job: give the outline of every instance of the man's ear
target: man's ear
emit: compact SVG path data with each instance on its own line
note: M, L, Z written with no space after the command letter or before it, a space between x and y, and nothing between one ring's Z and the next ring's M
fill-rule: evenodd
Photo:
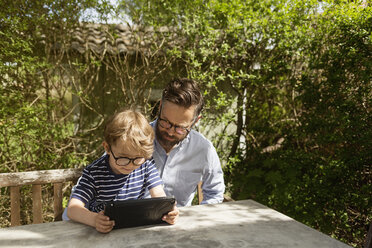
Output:
M200 114L195 120L193 124L194 127L202 117Z

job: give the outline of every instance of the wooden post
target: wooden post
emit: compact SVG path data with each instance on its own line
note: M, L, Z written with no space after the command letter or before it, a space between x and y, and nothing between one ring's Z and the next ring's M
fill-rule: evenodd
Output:
M11 208L11 226L16 226L20 225L20 187L18 186L12 186L14 187L10 187Z
M42 202L41 185L39 184L35 184L33 185L32 186L32 191L33 209L33 224L36 224L43 223L42 214Z
M54 220L57 221L62 220L62 211L63 213L62 204L62 183L54 183Z
M372 248L372 221L369 226L369 229L367 233L365 241L364 248Z
M199 206L203 200L202 185L202 181L198 183L197 190L198 200Z

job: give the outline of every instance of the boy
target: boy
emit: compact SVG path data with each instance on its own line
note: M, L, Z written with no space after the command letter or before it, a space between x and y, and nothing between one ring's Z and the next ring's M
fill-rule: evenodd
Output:
M148 123L146 119L141 113L131 110L126 110L114 114L107 122L105 127L103 144L106 154L85 168L82 175L77 184L69 202L67 210L67 216L72 220L86 224L96 228L97 231L104 233L110 232L116 224L104 215L104 207L106 202L113 200L119 201L143 198L146 189L148 189L152 197L159 197L166 196L163 189L162 182L152 159L153 147L154 133L152 128ZM170 224L174 224L179 214L176 205L173 210L162 218Z

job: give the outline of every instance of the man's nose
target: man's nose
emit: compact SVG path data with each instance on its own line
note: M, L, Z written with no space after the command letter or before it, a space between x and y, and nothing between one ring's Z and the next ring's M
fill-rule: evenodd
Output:
M171 136L173 136L175 133L175 127L174 126L170 127L168 130L167 128L167 133Z

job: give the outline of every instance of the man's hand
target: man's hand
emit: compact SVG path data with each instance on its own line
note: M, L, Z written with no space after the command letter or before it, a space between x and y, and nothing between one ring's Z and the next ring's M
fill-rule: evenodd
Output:
M170 224L175 224L179 215L179 211L176 205L174 205L173 210L168 213L168 214L163 216L162 219L164 221Z
M114 221L110 221L109 217L104 215L104 211L102 211L98 213L95 218L95 227L97 231L102 233L106 233L110 232L113 228L115 224L115 222Z

